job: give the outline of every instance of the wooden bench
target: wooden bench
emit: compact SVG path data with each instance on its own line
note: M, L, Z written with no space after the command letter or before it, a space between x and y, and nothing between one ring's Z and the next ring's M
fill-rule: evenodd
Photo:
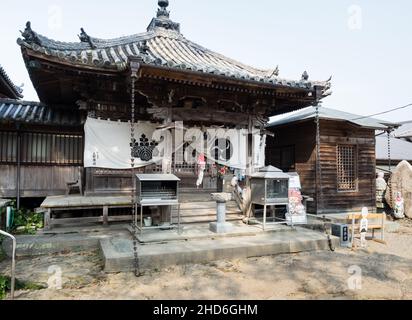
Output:
M383 214L369 214L367 218L369 222L368 231L372 231L372 240L376 241L375 236L375 231L380 229L381 233L381 238L379 242L385 242L385 232L386 214L382 213ZM362 214L357 213L353 214L349 214L347 217L347 222L350 226L352 234L352 239L355 239L355 234L357 230L360 234L360 221L362 218Z

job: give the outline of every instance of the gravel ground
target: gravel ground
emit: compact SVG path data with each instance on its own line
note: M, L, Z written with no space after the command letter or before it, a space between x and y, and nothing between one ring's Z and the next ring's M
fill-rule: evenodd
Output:
M412 300L412 221L402 221L400 232L387 234L387 245L371 242L366 250L339 249L335 252L328 251L275 256L231 261L223 261L202 265L177 266L146 273L139 278L130 273L107 275L102 272L102 262L97 252L47 256L31 259L19 260L17 264L17 276L20 280L38 283L47 287L54 284L53 275L61 269L62 281L62 289L51 288L35 291L20 291L16 294L18 299L39 299L43 300L58 299L81 300L102 299L122 300L139 299L216 299L220 300L235 299L406 299ZM0 273L5 274L9 273L9 261L2 261L0 265ZM353 270L361 272L361 277L351 274Z

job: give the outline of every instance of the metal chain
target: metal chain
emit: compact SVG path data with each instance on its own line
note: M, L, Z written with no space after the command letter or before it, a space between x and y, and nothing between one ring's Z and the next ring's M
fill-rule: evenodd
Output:
M388 145L388 161L389 177L388 182L389 186L390 198L390 207L394 207L393 200L392 179L392 169L391 150L391 134L390 136L391 131L389 130L387 131Z
M316 134L316 163L318 182L319 193L318 196L318 203L321 208L323 204L323 197L322 178L321 159L321 152L320 145L321 147L320 132L320 119L319 108L319 104L316 104L315 108L315 112ZM319 208L318 206L317 211Z
M136 81L135 77L132 77L131 82L131 120L130 124L131 140L131 153L132 183L131 194L132 216L133 243L134 257L134 272L136 277L140 277L139 262L138 252L137 223L137 217L135 195L135 188L134 184L135 176L135 159L133 156L133 151L135 140L135 121L136 123L135 114L135 81Z

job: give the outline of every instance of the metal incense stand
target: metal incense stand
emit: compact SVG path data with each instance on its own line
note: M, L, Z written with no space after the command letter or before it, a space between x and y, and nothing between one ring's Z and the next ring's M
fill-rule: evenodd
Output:
M164 229L167 227L163 225L146 227L144 224L144 207L169 207L178 206L178 231L180 234L181 228L180 206L179 197L179 187L180 179L171 174L136 174L136 210L140 205L140 224L137 223L137 215L135 215L135 223L140 233L141 233L145 230L156 229ZM173 217L172 211L171 209L170 218L170 228L174 228Z
M263 206L263 230L265 230L267 225L287 224L286 219L276 219L283 221L267 223L267 207L285 206L288 213L289 207L289 182L290 176L284 173L279 169L272 166L267 167L262 169L258 173L251 176L252 205L259 205ZM275 215L273 220L276 220ZM293 220L292 222L292 229L293 227Z

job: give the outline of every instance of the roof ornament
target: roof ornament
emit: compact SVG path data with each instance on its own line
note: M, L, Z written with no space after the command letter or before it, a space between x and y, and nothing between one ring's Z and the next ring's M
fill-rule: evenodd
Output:
M89 44L92 49L96 49L96 47L93 42L90 36L85 32L84 28L81 28L81 32L78 36L81 42L84 42Z
M159 7L160 7L157 12L157 16L158 18L162 17L169 18L170 16L170 11L167 10L167 8L169 5L169 1L167 0L159 0L158 3Z
M25 41L30 44L34 44L33 43L38 45L41 46L41 42L36 32L33 31L31 27L31 23L29 20L26 24L26 27L24 31L20 31Z
M279 66L276 66L276 68L272 70L269 70L267 74L267 78L279 77L277 76L279 76Z
M325 85L322 91L322 96L325 97L332 95L332 93L333 93L331 89L332 87L332 82L331 84L332 78L332 76L331 75L329 79L325 81Z
M173 31L180 33L180 24L172 21L170 18L170 13L167 9L169 5L169 1L167 0L158 0L158 3L159 7L157 13L157 17L153 18L147 30L150 31L160 28Z
M302 73L302 77L301 81L308 81L309 79L309 75L307 71L304 71L303 75Z
M142 41L144 42L139 43L138 47L141 53L146 54L147 54L150 49L148 45L146 40Z

